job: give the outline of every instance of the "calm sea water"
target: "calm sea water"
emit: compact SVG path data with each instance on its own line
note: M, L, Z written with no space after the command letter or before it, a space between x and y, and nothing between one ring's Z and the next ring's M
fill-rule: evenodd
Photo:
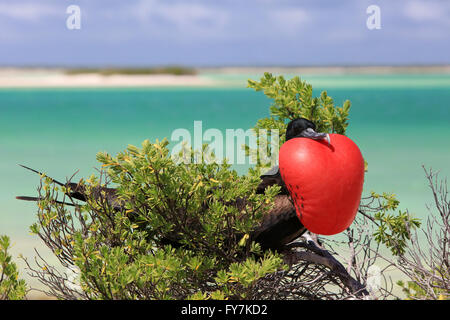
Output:
M125 148L129 144L139 145L145 139L170 138L173 129L185 128L193 132L194 121L203 120L203 130L210 128L224 129L251 128L259 118L267 116L271 101L261 93L245 88L245 75L233 76L206 75L222 80L228 85L218 88L36 89L0 89L0 151L2 156L0 164L0 234L8 234L14 242L13 253L33 257L33 247L41 247L40 242L37 238L28 234L28 226L35 221L35 204L16 200L15 195L35 195L39 177L21 168L16 164L24 164L40 170L55 178L63 180L79 170L77 178L89 176L97 165L95 156L98 151L107 151L113 154ZM352 103L348 134L359 146L370 167L366 176L364 193L389 191L397 194L402 209L407 209L415 216L423 218L427 215L425 204L432 201L421 165L441 171L443 177L450 175L450 75L413 75L335 76L316 75L304 77L312 83L317 94L325 89L339 106L348 98ZM258 79L259 75L248 75L248 78ZM246 168L237 166L238 170L243 173Z

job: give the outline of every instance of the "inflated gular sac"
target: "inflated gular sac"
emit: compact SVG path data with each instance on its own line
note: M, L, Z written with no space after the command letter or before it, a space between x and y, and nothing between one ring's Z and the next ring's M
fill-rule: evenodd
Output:
M282 145L279 155L279 167L281 176L294 202L299 219L308 230L316 234L329 235L340 233L350 226L354 219L360 203L364 180L364 160L358 147L352 140L345 136L337 134L330 134L330 144L324 140L318 141L306 138L293 138Z

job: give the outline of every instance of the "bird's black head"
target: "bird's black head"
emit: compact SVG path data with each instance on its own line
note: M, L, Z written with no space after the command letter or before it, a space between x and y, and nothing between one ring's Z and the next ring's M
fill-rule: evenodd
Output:
M299 137L310 138L316 140L326 139L329 143L329 135L326 133L318 133L314 130L316 130L316 125L312 122L304 118L298 118L293 120L288 124L286 132L286 141L287 141L293 138Z

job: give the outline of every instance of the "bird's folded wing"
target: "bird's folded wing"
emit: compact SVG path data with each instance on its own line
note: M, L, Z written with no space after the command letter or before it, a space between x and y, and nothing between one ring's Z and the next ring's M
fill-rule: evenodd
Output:
M274 206L263 218L259 227L255 231L252 236L255 241L261 244L263 249L281 249L286 244L301 236L307 229L302 224L297 216L295 208L291 201L289 196L283 195L277 195L274 200Z

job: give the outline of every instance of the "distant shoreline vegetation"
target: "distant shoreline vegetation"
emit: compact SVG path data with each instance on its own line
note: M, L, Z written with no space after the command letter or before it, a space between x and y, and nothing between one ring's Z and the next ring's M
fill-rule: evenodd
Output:
M180 66L168 66L166 67L138 68L75 68L64 70L65 74L71 75L86 74L90 74L94 73L106 76L115 75L155 75L159 74L180 75L194 75L198 72L193 68L184 67Z

